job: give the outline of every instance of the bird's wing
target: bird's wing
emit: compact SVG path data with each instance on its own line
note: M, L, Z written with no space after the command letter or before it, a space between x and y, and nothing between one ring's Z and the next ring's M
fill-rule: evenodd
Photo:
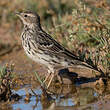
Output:
M38 48L39 48L50 53L56 54L61 56L70 58L75 60L79 60L79 58L75 55L66 49L62 46L56 41L48 34L44 32L39 32L38 34L37 32L37 37L35 37L35 40L37 44Z
M47 53L47 54L51 54L56 55L60 57L62 57L66 59L71 60L71 63L78 65L82 65L82 66L96 70L98 69L96 69L92 66L81 60L80 58L69 51L62 46L56 41L48 34L44 32L40 33L37 33L37 36L35 38L36 44L37 42L37 47L41 49Z

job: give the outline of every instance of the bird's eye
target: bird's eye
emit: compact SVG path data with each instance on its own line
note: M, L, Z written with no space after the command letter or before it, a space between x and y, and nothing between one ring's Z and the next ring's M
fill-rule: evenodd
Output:
M27 17L27 15L24 15L24 17Z

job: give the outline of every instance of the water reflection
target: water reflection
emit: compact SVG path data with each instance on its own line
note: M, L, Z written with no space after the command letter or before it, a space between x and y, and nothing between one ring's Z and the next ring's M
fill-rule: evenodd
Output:
M22 95L22 99L20 101L13 104L12 105L13 110L18 110L16 109L23 110L45 110L43 109L51 110L55 110L59 109L63 110L65 107L68 108L64 110L72 110L76 108L77 107L84 106L88 104L92 103L96 101L98 97L98 93L93 90L95 89L87 87L86 88L82 88L78 87L76 88L74 87L70 89L67 89L67 87L63 87L63 91L61 90L56 91L57 93L58 94L51 97L54 97L54 100L49 101L47 100L42 100L39 96L39 100L36 100L36 98L33 94L33 97L32 95L30 100L29 102L25 102L24 100L26 96L26 92L25 89L18 90L17 92L21 97ZM38 95L41 95L42 93L41 89L37 89L33 91ZM32 93L30 89L29 88L29 92ZM60 91L59 94L58 91ZM69 90L69 92L67 91ZM91 108L90 106L89 108ZM95 110L94 108L93 110Z

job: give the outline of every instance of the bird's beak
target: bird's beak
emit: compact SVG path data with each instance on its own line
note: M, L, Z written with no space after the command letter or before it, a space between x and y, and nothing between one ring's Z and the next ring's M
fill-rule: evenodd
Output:
M19 17L21 17L21 13L19 12L15 12L15 16L16 15Z
M23 23L24 24L26 24L26 22L23 16L22 12L15 12L15 15L17 15Z

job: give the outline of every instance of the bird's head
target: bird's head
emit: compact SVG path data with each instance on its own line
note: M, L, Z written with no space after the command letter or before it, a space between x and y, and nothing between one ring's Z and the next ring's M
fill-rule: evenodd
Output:
M40 16L36 13L28 11L24 12L19 13L21 12L16 12L16 15L19 16L20 19L22 20L23 24L29 26L35 24L39 26L40 26Z

